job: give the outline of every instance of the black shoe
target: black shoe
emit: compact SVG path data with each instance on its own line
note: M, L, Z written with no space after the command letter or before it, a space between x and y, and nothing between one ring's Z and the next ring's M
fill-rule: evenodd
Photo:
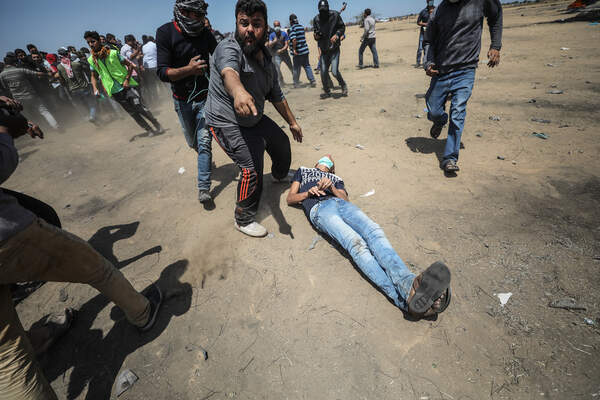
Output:
M358 70L359 68L359 70L364 68L364 66L360 64L359 63L356 67Z
M439 137L444 126L445 125L439 125L433 124L430 130L430 136L435 139L436 139Z
M137 328L142 332L147 332L152 328L154 324L163 299L162 293L159 288L156 284L153 284L145 290L142 294L147 298L150 304L150 310L148 322L142 327Z
M379 65L374 65L373 68L378 69L379 67Z
M310 84L311 88L315 88L317 85L316 81L312 81Z
M325 93L321 93L320 98L322 99L326 99L331 97L331 93L329 92L323 92Z
M212 201L213 200L208 190L199 190L198 195L198 201L201 203L208 203Z
M345 83L342 87L342 96L348 96L348 88L346 84Z

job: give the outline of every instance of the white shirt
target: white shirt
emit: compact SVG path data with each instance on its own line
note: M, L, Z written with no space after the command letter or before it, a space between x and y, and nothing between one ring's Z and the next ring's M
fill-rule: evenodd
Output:
M157 48L155 42L149 41L142 47L143 57L143 64L144 68L157 68Z
M121 56L130 61L132 61L130 58L130 57L133 52L133 50L131 46L127 44L124 44L121 48L120 52Z

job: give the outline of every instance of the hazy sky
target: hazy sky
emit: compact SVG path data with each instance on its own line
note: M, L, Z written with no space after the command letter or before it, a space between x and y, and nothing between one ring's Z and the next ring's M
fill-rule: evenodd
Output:
M41 51L54 52L61 46L73 45L79 48L85 45L82 35L87 30L96 30L102 34L109 32L114 34L123 41L123 35L133 33L139 41L142 34L149 34L154 36L156 28L172 19L173 0L103 0L99 1L71 0L52 1L48 0L28 0L12 1L4 0L2 4L2 12L0 18L0 59L4 57L5 53L16 48L24 48L29 43L36 44ZM396 16L419 12L425 5L425 0L348 0L348 8L342 15L347 21L369 6L378 16ZM280 19L285 27L291 13L298 15L301 24L307 25L309 21L317 12L317 0L266 0L270 23L275 19ZM233 31L235 26L234 11L236 0L208 0L208 16L214 28L224 32ZM343 1L330 0L330 8L340 10Z

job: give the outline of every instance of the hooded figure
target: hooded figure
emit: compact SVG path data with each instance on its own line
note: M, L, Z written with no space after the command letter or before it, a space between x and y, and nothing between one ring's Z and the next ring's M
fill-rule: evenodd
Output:
M318 6L319 16L321 20L326 20L329 16L329 10L330 12L328 1L326 0L320 0L318 4Z
M182 11L186 11L193 12L199 15L206 16L208 5L202 0L176 0L174 7L174 19L182 30L188 35L194 37L199 36L205 28L204 21L200 21L196 19L183 15Z

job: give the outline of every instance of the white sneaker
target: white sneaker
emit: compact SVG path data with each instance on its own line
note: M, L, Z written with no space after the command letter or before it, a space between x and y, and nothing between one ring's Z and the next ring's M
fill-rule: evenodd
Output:
M252 222L251 224L244 226L239 226L236 221L234 223L236 229L245 234L252 237L263 237L267 235L268 231L261 225L256 222Z

